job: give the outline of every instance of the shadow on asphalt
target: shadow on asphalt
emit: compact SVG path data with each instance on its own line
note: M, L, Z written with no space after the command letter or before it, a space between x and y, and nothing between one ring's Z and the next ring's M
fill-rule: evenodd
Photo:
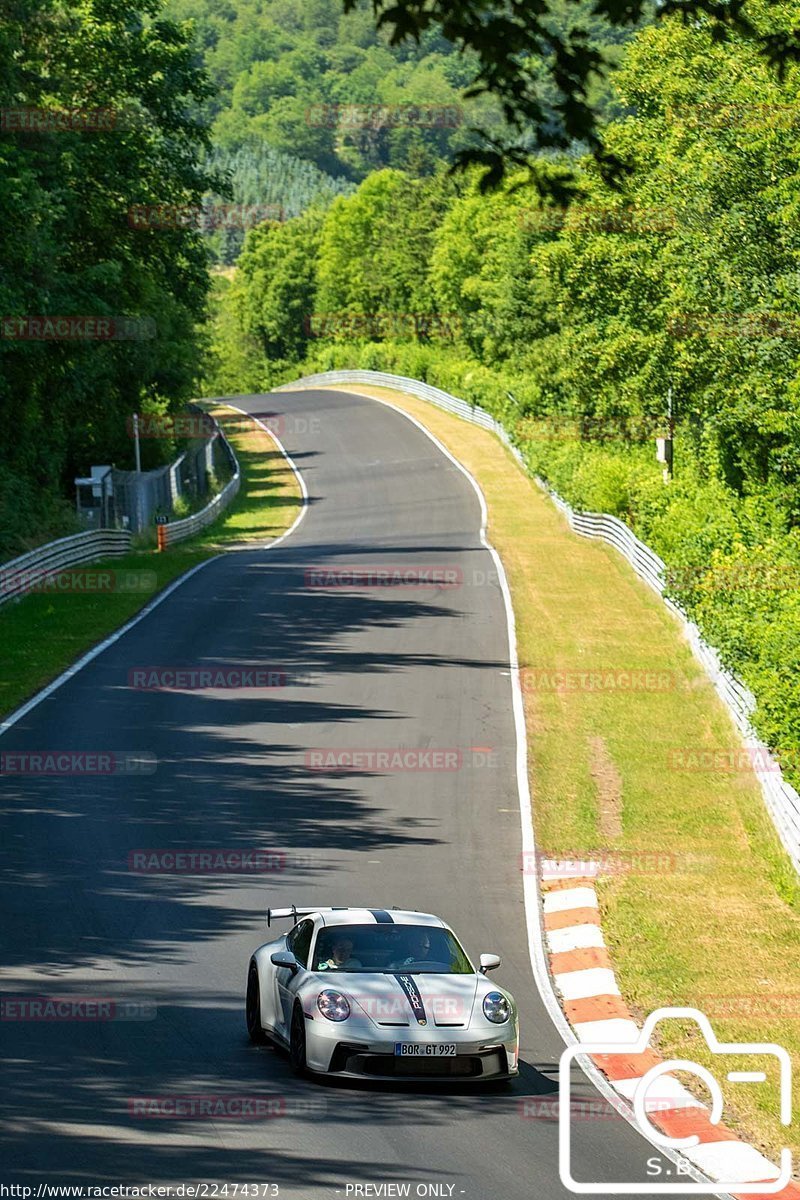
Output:
M200 1179L253 1179L306 1186L334 1186L347 1174L347 1163L319 1156L313 1144L314 1126L321 1122L338 1127L408 1125L445 1130L461 1120L526 1122L536 1136L551 1141L557 1137L557 1118L549 1102L531 1121L528 1098L554 1099L557 1085L534 1064L523 1063L520 1077L508 1083L489 1085L392 1083L295 1077L284 1052L271 1046L252 1047L243 1031L243 1011L216 1003L197 1013L158 999L158 1027L171 1033L153 1056L149 1022L108 1022L98 1040L97 1029L71 1027L69 1050L57 1024L40 1023L17 1027L17 1052L5 1070L5 1096L14 1109L0 1139L4 1181L178 1181ZM233 1099L268 1102L271 1116L217 1116L213 1119L172 1115L173 1102L206 1101L230 1105ZM384 1178L397 1169L384 1161L359 1161L359 1178ZM263 1144L259 1149L237 1144L236 1131L259 1121ZM435 1166L409 1164L406 1178L437 1176ZM47 1153L34 1154L22 1133L28 1133ZM192 1054L183 1042L183 1026L191 1029ZM20 1149L27 1142L27 1159L21 1159ZM50 1101L43 1105L42 1090Z

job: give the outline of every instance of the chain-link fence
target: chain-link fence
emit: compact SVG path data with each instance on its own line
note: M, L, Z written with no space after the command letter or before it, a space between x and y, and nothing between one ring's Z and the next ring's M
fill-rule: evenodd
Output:
M214 419L197 408L193 413L193 428L199 438L199 444L192 445L174 462L153 470L140 472L108 468L103 474L99 468L93 469L93 477L76 481L78 514L85 525L93 529L120 528L139 533L152 525L158 516L184 516L183 511L199 507L213 492L213 482L226 482L235 470L235 460Z

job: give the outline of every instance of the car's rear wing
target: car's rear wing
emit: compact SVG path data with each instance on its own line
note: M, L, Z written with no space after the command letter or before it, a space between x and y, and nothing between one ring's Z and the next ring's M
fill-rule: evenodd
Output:
M285 908L268 908L266 914L266 923L269 928L273 919L284 919L291 918L294 925L301 918L312 914L346 910L349 906L332 906L298 907L293 905Z
M294 905L286 908L268 908L266 914L266 923L269 928L273 919L284 918L291 918L294 925L301 918L319 912L332 911L330 907L298 907Z

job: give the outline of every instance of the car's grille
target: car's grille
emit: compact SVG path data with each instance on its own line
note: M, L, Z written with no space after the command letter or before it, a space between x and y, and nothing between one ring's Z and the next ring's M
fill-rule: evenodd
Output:
M396 1055L358 1055L349 1065L349 1069L363 1072L368 1075L386 1076L445 1077L461 1077L478 1076L483 1072L480 1058L470 1056L433 1058L401 1058Z

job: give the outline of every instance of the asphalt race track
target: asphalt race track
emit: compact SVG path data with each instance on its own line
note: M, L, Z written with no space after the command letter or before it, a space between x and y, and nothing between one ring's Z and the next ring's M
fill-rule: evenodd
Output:
M479 542L480 504L467 479L412 422L378 402L329 391L297 391L234 400L255 415L269 414L309 488L309 511L295 532L274 550L246 550L217 558L3 735L1 751L121 751L156 756L156 772L59 776L7 775L2 782L4 996L94 998L114 1002L114 1020L3 1020L5 1122L0 1149L0 1181L7 1184L173 1184L201 1181L274 1184L283 1198L399 1194L364 1185L410 1184L409 1195L450 1195L475 1200L538 1200L568 1194L559 1182L555 1079L562 1043L536 990L528 954L520 872L520 824L505 612L490 553ZM281 1051L250 1047L244 1027L244 983L249 954L265 938L264 909L293 903L429 909L452 923L472 956L495 950L504 960L495 978L515 993L521 1009L523 1073L515 1083L482 1093L464 1084L430 1087L295 1080ZM654 1149L617 1116L576 1106L573 1171L583 1181L644 1180ZM133 851L281 850L280 869L263 875L138 873L128 867ZM269 690L155 691L129 687L129 671L146 667L224 667L285 671L287 685ZM313 769L308 751L376 749L457 750L456 770ZM354 568L449 569L451 587L316 587L307 571ZM170 1115L175 1097L238 1098L270 1097L269 1117ZM142 1115L142 1098L159 1098L161 1116ZM598 1097L581 1075L578 1096Z

